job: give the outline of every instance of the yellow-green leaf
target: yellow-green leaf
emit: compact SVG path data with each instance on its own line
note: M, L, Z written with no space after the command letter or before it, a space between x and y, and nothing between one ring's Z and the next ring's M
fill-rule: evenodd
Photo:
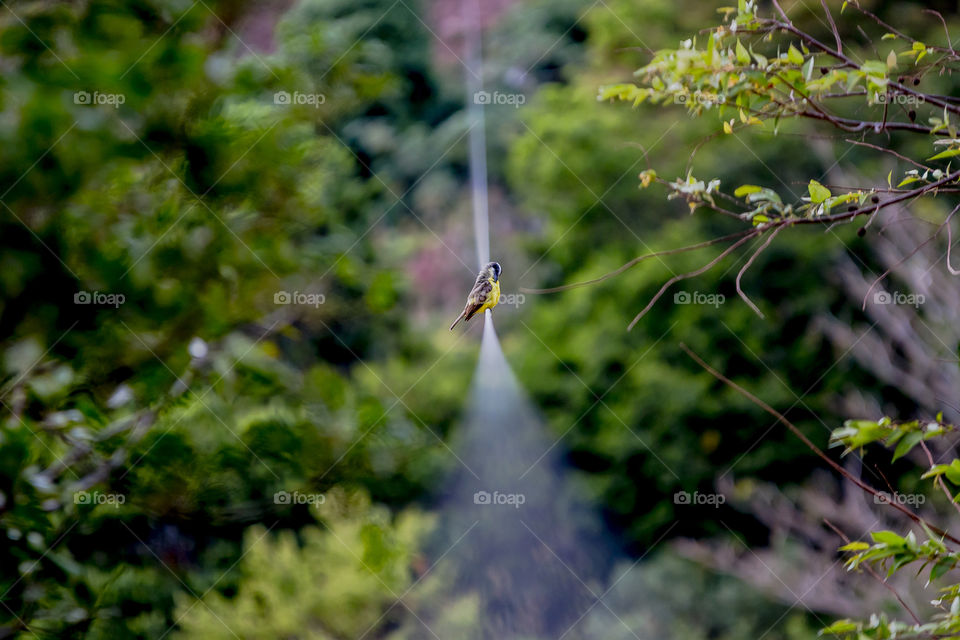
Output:
M808 187L808 189L811 199L814 204L820 204L832 196L830 190L815 180L810 180Z
M927 159L928 161L933 160L951 157L958 155L960 155L960 148L956 148L952 149L949 149L939 153Z
M749 54L747 50L738 39L736 43L735 51L738 62L742 64L749 64L751 60Z
M734 192L734 197L742 197L748 195L752 193L756 193L762 191L762 187L755 185L745 184L737 188Z
M788 50L787 55L789 61L797 65L802 65L804 61L803 54L791 44Z

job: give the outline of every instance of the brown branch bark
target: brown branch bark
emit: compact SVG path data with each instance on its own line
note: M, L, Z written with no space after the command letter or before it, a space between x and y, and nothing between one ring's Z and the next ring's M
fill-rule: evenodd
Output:
M947 532L934 525L904 506L891 500L884 494L864 482L852 474L827 455L818 447L790 421L778 411L712 367L685 345L681 342L680 347L700 366L718 380L738 392L754 404L762 409L788 428L798 439L839 474L866 492L874 496L878 501L888 505L899 511L918 524L924 524L932 531L956 544L960 544L960 540Z
M670 286L676 282L697 276L710 269L735 249L751 238L761 233L761 229L755 229L735 242L707 264L700 268L693 271L671 277L648 303L641 312L639 312L629 324L627 330L630 331L636 324L652 307L662 296Z
M751 233L752 229L742 231L684 247L645 254L631 260L615 270L593 279L550 288L534 289L521 287L520 291L524 293L537 294L545 294L559 292L599 283L620 274L639 263L647 259L686 252L702 248L736 238Z

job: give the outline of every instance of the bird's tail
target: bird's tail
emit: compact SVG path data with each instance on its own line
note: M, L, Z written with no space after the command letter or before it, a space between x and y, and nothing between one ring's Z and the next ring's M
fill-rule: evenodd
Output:
M457 318L452 324L449 329L452 331L463 318L465 317L466 313L466 308Z

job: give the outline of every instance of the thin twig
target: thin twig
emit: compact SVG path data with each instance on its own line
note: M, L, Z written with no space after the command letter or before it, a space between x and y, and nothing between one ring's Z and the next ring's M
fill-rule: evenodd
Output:
M631 260L615 270L593 279L550 288L534 289L521 287L520 291L524 293L537 294L545 294L563 291L599 283L620 274L639 263L647 259L680 253L695 250L736 238L751 233L752 229L742 231L692 245L680 248L649 253L638 257Z
M722 252L716 257L704 266L693 271L671 277L648 303L641 312L639 312L629 324L627 330L630 331L636 324L652 307L662 296L670 286L676 282L694 277L710 269L735 249L751 238L762 232L758 229L754 229Z
M946 262L948 270L952 275L960 275L960 270L956 269L952 267L951 257L952 243L952 228L948 221L946 225L947 229L948 237L948 244L946 258Z
M922 624L920 619L891 585L879 575L873 567L865 563L860 565L873 577L892 593L901 605L913 619L918 626ZM849 544L851 541L842 531L828 520L824 518L824 523L830 528L843 540L845 544Z
M736 279L736 290L738 294L757 314L761 319L765 318L764 314L758 308L743 291L741 287L741 281L742 277L759 255L767 248L774 238L785 226L778 226L771 231L764 242L750 257L746 263L738 273Z
M945 32L947 45L952 55L957 55L952 45L952 40L950 36L946 21L943 16L939 11L932 9L924 9L923 12L930 13L938 17L943 25Z
M960 544L960 540L910 510L864 482L828 456L794 425L779 412L763 401L713 368L683 343L679 346L699 365L714 377L739 393L756 405L774 417L785 426L812 451L838 473L845 478L866 492L874 496L878 501L889 505L902 513L915 522L924 524L932 531L956 544Z
M947 487L942 474L938 474L937 477L938 483L951 505L960 513L960 507L955 500L955 498ZM923 440L921 440L920 444L927 456L931 469L936 465L936 463L929 448Z
M939 234L943 230L944 226L948 226L952 217L960 207L959 203L950 213L942 224L938 227L934 233L910 252L876 278L870 286L867 291L862 302L862 310L866 310L867 298L877 284L887 277L893 270L902 264L918 252L925 246L934 240Z
M821 0L821 4L827 17L834 35L836 44L836 48L838 52L842 53L842 41L836 24L829 9L825 0Z
M901 154L892 149L883 147L869 143L846 138L845 141L852 144L869 148L879 151L891 154L900 159L910 163L918 167L928 171L933 171L933 169Z

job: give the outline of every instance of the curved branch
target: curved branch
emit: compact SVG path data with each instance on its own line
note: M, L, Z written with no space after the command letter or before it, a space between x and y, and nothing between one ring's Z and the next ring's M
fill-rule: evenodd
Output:
M835 38L836 48L837 51L842 54L842 43L839 31L825 0L821 0L821 4L829 22Z
M641 312L637 314L628 326L627 330L630 331L636 324L652 307L662 296L670 286L676 282L694 277L710 269L735 249L751 238L756 236L763 232L759 229L754 229L722 252L712 260L704 266L696 270L679 275L675 275L666 282L652 299L648 303Z
M742 231L684 247L645 254L631 260L615 270L593 279L550 288L534 289L521 287L520 291L524 293L537 294L545 294L559 292L599 283L620 274L646 259L691 251L729 240L751 233L752 229Z
M949 227L949 223L952 217L960 208L959 203L950 213L942 224L936 230L933 234L914 248L913 250L875 279L866 292L862 304L862 310L866 308L867 300L874 287L889 275L892 271L914 255L938 236L945 226Z
M875 569L867 563L861 565L868 573L882 584L886 589L890 591L901 605L913 619L917 625L923 624L919 618L895 589L877 573ZM843 540L845 544L850 544L851 540L837 527L827 519L823 519L824 523L838 535Z
M848 138L844 140L851 144L865 147L890 154L913 165L928 171L933 171L933 169L901 154L894 150L869 143Z
M741 281L742 277L756 259L770 244L774 238L786 225L774 227L764 242L751 256L747 262L738 273L736 279L736 290L738 294L760 318L765 318L764 314L757 307L742 290L741 285Z
M956 544L960 544L960 540L929 522L920 516L859 479L827 455L783 415L762 400L731 380L709 365L682 342L679 346L699 365L715 378L736 391L769 414L786 427L812 451L838 473L845 478L866 492L874 496L877 501L887 504L905 515L918 524L924 524L932 531Z

